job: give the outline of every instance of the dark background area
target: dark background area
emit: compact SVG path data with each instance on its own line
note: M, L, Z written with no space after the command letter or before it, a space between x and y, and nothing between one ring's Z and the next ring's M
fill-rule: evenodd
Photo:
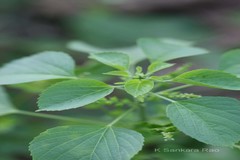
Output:
M1 65L11 60L28 55L34 54L41 51L49 50L64 51L72 55L80 65L86 60L86 56L70 50L66 47L67 43L73 40L80 40L99 47L109 48L118 47L123 47L135 45L136 39L142 37L154 37L173 38L194 41L200 46L207 48L211 51L211 54L194 58L189 58L186 60L191 60L196 68L200 67L207 68L217 68L219 57L224 51L231 48L240 47L240 0L0 0L0 63ZM17 116L5 116L0 118L0 160L26 160L31 159L28 152L27 147L32 138L48 128L64 123L47 120ZM13 103L20 109L34 111L36 108L36 102L37 94L30 94L17 89L8 88ZM240 153L234 150L223 149L221 153L206 155L196 155L194 154L182 155L183 159L206 159L213 160L222 158L237 159ZM210 95L226 95L239 98L239 94L235 92L225 91L210 91L202 88L199 92ZM179 159L180 155L176 154L169 157L163 154L161 159ZM187 147L198 142L192 140L184 143ZM181 63L184 61L180 59L175 62ZM67 111L67 114L71 115L72 111Z

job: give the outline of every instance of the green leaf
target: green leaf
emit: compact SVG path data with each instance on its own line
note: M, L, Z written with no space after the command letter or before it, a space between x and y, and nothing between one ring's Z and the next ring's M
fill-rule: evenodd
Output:
M67 46L70 49L75 51L87 53L101 52L110 51L107 49L105 49L94 46L89 44L82 41L72 41L68 43Z
M148 66L148 69L147 74L152 74L163 69L169 68L170 67L174 65L174 64L167 63L160 61L156 61L152 63Z
M195 47L192 47L189 42L182 41L176 40L163 39L151 38L142 38L137 41L138 45L140 46L148 58L152 61L158 60L165 61L184 57L193 56L197 55L206 54L208 51L204 49Z
M0 85L15 84L29 82L44 80L52 79L71 78L74 76L74 69L75 65L73 59L69 56L66 54L62 52L46 51L35 55L23 58L13 61L7 64L0 69Z
M126 92L130 94L135 97L137 97L141 95L145 94L152 90L154 86L154 82L150 80L144 79L140 80L142 79L130 79L132 80L128 80L125 84L125 88Z
M29 147L34 160L78 160L82 159L89 160L129 160L136 154L140 151L143 145L144 138L140 133L130 130L121 128L109 127L87 126L63 126L50 129L42 133L31 142Z
M180 101L175 103L170 104L167 109L167 115L176 127L183 132L188 135L204 143L213 145L218 146L226 146L231 147L240 140L240 103L237 99L222 97L201 97L203 98L198 98Z
M75 71L77 76L80 77L84 78L95 79L101 81L108 81L111 77L104 75L103 74L103 73L108 72L112 70L112 67L106 66L107 65L102 65L102 64L95 61L89 61L87 62L83 65L77 66Z
M127 70L129 67L129 58L126 54L118 52L100 52L102 53L97 53L91 54L90 58L94 59L102 63L117 69L122 70Z
M221 58L219 68L220 70L224 70L224 71L229 73L236 74L239 78L240 76L240 49L233 49L235 50L231 50L223 54L223 56Z
M224 89L233 90L240 90L240 78L239 78L232 74L221 71L216 70L200 69L199 70L195 70L188 72L182 74L174 79L173 80L173 81L187 84L192 84L198 86L204 86L208 87Z
M69 43L68 44L68 48L73 50L75 51L89 53L109 52L119 52L125 54L129 56L130 60L131 63L134 64L138 63L140 61L144 60L146 57L144 53L143 53L141 49L135 46L128 47L122 48L102 48L96 47L81 41L73 41Z
M88 79L83 79L79 80L71 80L58 83L50 87L41 94L38 101L39 111L53 111L70 109L84 106L85 105L92 103L108 95L113 91L112 87L102 82L96 80Z
M111 71L103 74L116 76L125 77L129 77L130 75L128 72L124 71Z
M4 89L5 88L0 87L0 116L6 115L9 114L16 113L17 111L13 106L9 99L7 94Z

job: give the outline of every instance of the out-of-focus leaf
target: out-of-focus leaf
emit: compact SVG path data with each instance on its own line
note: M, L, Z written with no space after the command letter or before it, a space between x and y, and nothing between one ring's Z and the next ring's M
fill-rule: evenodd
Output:
M73 50L76 51L90 54L90 53L107 52L120 52L128 55L130 59L130 61L134 64L145 59L146 57L140 48L139 48L135 46L130 47L114 48L100 48L86 43L81 41L73 41L68 43L68 48Z
M135 44L136 39L143 37L170 37L179 39L194 40L201 40L206 37L208 37L211 32L209 29L190 16L176 15L167 15L145 14L144 16L124 14L116 14L112 12L98 12L86 12L67 19L66 26L69 27L69 32L77 38L89 43L99 46L108 47L113 47L126 46L130 45Z
M129 58L126 54L118 52L100 52L98 53L94 53L90 55L90 58L94 59L102 63L117 69L122 70L128 70L130 63Z
M222 55L220 62L219 69L221 70L225 70L223 71L227 72L237 75L239 78L240 76L240 49L236 49L228 51Z
M206 50L201 48L193 47L188 42L177 40L162 39L156 38L142 38L138 40L138 44L142 49L148 58L152 61L160 60L161 61L166 61L179 58L185 57L198 55L205 54L209 51Z
M32 93L39 93L46 89L48 87L54 84L63 81L61 80L49 80L47 81L41 81L35 82L25 83L10 85L10 87L23 90L24 91Z

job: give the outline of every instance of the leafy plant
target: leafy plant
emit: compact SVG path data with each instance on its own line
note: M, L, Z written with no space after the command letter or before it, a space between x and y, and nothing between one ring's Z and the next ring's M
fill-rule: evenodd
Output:
M236 144L240 141L240 101L234 98L214 96L203 96L193 93L179 92L179 90L194 86L198 86L230 90L240 90L239 65L240 50L232 50L222 56L219 70L205 69L200 69L189 71L189 65L180 66L176 68L176 64L165 62L167 61L183 57L199 55L208 53L205 49L194 47L189 42L169 39L159 39L143 38L138 41L138 46L142 49L141 54L150 60L149 66L145 69L140 66L136 66L137 62L128 57L132 54L122 51L113 51L101 49L99 52L94 49L88 57L110 67L114 70L103 74L110 76L108 83L97 80L81 75L76 74L74 60L68 55L61 52L48 51L14 61L3 66L0 70L0 85L8 85L54 79L61 79L61 82L57 82L43 91L40 95L38 101L38 111L61 111L86 106L86 109L105 109L108 119L101 117L97 120L91 119L75 118L39 113L34 113L17 109L11 105L4 90L0 89L0 115L13 114L21 114L76 122L81 124L77 125L62 126L50 129L37 136L30 144L29 149L34 160L64 160L69 159L76 160L80 159L103 160L127 160L133 158L143 147L145 135L150 134L161 133L163 140L173 140L174 134L178 130L201 142L215 146L230 147L240 147ZM156 102L159 107L167 105L166 110L161 109L152 114L148 109L152 107L150 102ZM117 89L124 95L119 97L112 93ZM155 74L164 69L169 69L166 74ZM79 51L83 45L76 47L76 42L73 47ZM83 51L94 48L85 45ZM106 109L105 105L111 107Z

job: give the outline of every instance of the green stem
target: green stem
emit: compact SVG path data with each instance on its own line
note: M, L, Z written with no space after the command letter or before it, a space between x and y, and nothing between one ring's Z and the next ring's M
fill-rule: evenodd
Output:
M193 86L194 85L188 84L186 85L184 85L175 87L168 89L158 92L157 93L169 92L178 90L186 88Z
M121 90L124 90L124 86L114 86L112 85L113 88Z
M124 117L131 112L137 108L135 107L133 107L131 108L118 117L106 126L111 127L112 126Z
M168 82L173 82L172 79L168 80L158 80L149 78L149 79L154 80L154 81L163 83Z
M73 122L78 123L90 124L88 123L94 124L98 123L101 124L99 123L103 124L103 123L98 121L94 121L83 119L74 118L70 117L55 115L41 113L37 113L26 111L20 111L20 110L15 113L17 114L30 116L37 117L51 119L65 121Z
M160 98L170 102L173 103L175 103L178 102L172 99L170 99L164 96L160 95L156 93L150 93L153 95Z

